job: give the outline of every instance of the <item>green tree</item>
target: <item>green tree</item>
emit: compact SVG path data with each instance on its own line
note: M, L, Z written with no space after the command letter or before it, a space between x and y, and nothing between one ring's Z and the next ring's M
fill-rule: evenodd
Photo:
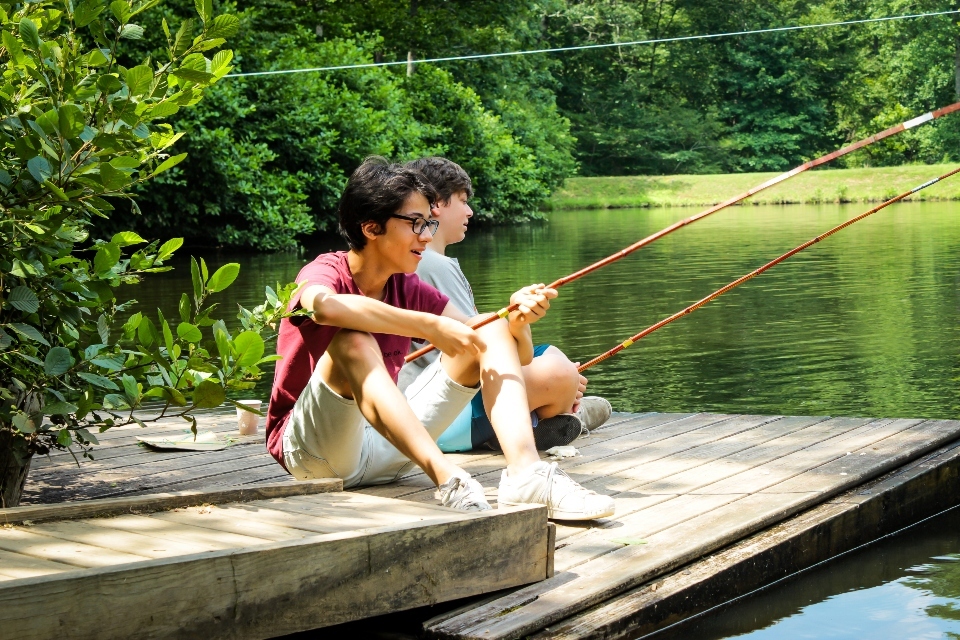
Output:
M85 0L79 3L43 0L20 5L0 5L0 62L5 66L0 88L0 202L4 215L0 223L0 498L4 507L17 504L32 454L78 446L86 456L96 440L95 431L148 420L133 412L149 400L160 406L148 419L178 415L195 427L194 409L221 405L229 388L249 388L260 374L265 343L260 334L284 314L293 286L268 291L268 301L253 311L240 310L240 328L230 333L207 298L230 286L240 267L229 263L209 274L205 261L192 261L193 295L181 298L178 321L137 313L127 318L131 303L117 300L117 288L170 268L164 264L182 244L182 239L148 242L135 232L120 231L107 240L90 238L91 221L112 216L120 204L137 209L134 188L175 167L185 156L168 154L182 134L161 121L198 102L207 88L229 72L233 52L223 49L206 56L236 34L239 23L235 15L214 15L210 0L197 0L198 22L186 19L173 29L162 23L167 55L123 64L120 59L126 43L144 36L140 18L160 0ZM203 330L213 335L203 343Z

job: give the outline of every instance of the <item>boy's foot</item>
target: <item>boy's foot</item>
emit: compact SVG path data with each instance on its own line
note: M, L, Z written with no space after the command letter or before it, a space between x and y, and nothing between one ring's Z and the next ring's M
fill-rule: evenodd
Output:
M438 488L441 502L443 506L465 511L483 511L492 509L485 497L483 487L475 480L469 477L453 476Z
M582 427L581 421L575 414L559 414L550 418L540 420L533 431L537 450L544 451L556 446L564 446L569 444L581 435Z
M556 416L545 419L541 419L533 430L534 437L537 450L544 451L556 446L568 445L583 433L583 426L579 418L573 414L559 414ZM503 451L497 438L493 437L481 446L494 451Z
M522 504L545 504L548 508L548 518L558 520L589 520L611 516L615 513L615 503L613 498L586 489L573 480L559 468L556 462L552 463L542 461L532 465L519 476L510 476L504 469L499 487L498 505L511 506Z
M589 431L591 431L604 424L610 417L612 413L612 407L609 401L604 398L596 396L586 396L581 399L580 405L575 415L580 419L584 427Z

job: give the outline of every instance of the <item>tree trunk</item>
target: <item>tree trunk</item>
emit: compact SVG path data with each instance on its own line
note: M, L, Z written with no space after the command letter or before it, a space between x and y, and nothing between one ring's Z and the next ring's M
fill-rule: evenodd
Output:
M0 432L0 507L5 508L18 506L20 502L32 459L32 455L18 456L13 447L12 438L7 434Z
M960 34L955 37L955 94L960 101Z

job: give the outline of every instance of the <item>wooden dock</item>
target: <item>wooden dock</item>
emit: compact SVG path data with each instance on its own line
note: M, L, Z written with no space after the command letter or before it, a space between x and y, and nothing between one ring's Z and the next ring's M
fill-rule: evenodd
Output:
M648 413L615 415L605 426L575 443L581 455L560 461L560 466L583 485L617 498L617 515L594 523L557 525L553 577L425 621L426 636L448 638L516 638L540 634L543 638L636 637L638 631L649 631L805 566L960 501L960 421L943 420L803 417L746 415ZM134 444L133 436L143 430L119 430L107 435L96 462L77 465L63 455L37 460L23 502L32 504L193 488L285 482L294 486L257 442L239 444L219 452L152 452ZM393 484L358 491L373 498L435 505L434 488L424 474L414 473ZM491 453L459 454L455 459L487 488L488 497L494 502L503 458ZM201 427L226 433L234 429L231 418L211 413Z

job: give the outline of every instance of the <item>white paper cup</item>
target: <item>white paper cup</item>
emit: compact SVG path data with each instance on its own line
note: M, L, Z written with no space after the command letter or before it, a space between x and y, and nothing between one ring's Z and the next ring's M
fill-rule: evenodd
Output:
M240 435L257 435L260 416L244 409L236 408L237 414L239 430ZM263 402L259 400L239 400L238 403L248 406L259 411Z

